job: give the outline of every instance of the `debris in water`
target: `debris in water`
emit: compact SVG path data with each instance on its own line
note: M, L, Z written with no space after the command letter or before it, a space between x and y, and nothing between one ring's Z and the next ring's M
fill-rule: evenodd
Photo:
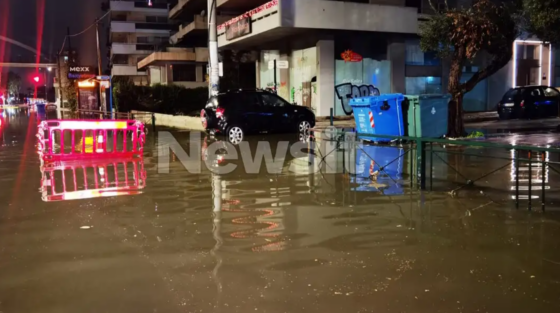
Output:
M158 236L156 236L158 241L161 242L162 242L161 238Z
M94 226L81 226L80 229L89 229L93 227Z

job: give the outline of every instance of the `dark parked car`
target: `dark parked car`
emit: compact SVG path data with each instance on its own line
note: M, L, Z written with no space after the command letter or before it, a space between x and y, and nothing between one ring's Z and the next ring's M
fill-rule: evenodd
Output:
M315 115L309 108L291 104L275 94L264 90L237 90L220 94L209 99L205 108L201 112L202 124L207 131L214 131L218 134L224 134L230 142L239 142L243 140L246 134L265 132L308 132L315 124Z
M510 89L503 97L499 103L497 109L500 119L523 118L532 119L548 117L557 117L559 112L560 92L553 87L545 86L525 86Z

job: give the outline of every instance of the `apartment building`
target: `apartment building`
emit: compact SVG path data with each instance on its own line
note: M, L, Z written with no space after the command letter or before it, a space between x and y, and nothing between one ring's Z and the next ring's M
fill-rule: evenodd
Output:
M257 51L256 70L257 87L276 89L278 94L290 102L310 107L319 116L327 116L333 108L335 116L353 114L348 102L352 97L369 95L376 87L381 93L406 92L406 76L427 77L442 69L423 64L408 68L406 61L406 41L418 38L418 27L422 9L422 1L386 0L327 1L323 0L271 0L265 1L217 0L218 12L227 10L234 11L239 8L246 10L235 17L218 26L218 48L235 50L248 49ZM274 70L274 60L278 66Z
M170 4L176 3L176 0L135 0L114 0L106 2L105 7L110 10L110 23L108 31L109 41L108 40L111 75L114 77L130 77L137 85L145 85L149 84L147 71L138 69L138 63L152 53L158 49L161 44L167 44L173 28L175 27L169 23L168 17Z
M207 87L206 70L209 56L208 51L208 34L207 15L205 11L207 6L207 0L179 0L174 6L170 7L168 19L175 24L174 34L169 38L170 46L164 50L153 53L138 63L138 70L143 71L147 71L150 84L178 85L188 88ZM233 16L228 16L219 15L217 19L221 23Z
M419 48L419 25L435 12L427 0L217 0L218 45L225 76L232 72L227 65L229 51L245 51L244 70L238 70L238 80L252 78L255 87L276 89L279 95L291 102L312 108L318 117L329 115L331 107L336 115L352 115L349 99L368 94L376 87L382 93L424 94L429 93L446 93L449 62ZM206 86L206 68L208 60L207 39L207 0L180 0L168 10L168 19L177 24L170 38L173 47L153 53L139 62L136 71L149 74L149 83L176 84L191 88ZM493 109L499 98L512 86L526 84L555 84L556 53L549 45L533 40L520 40L515 43L517 52L511 62L498 73L477 85L475 89L465 96L465 111L479 111ZM433 0L434 8L441 11L446 1L450 7L472 6L472 0ZM463 69L463 80L468 80L486 61L482 53L479 58ZM273 64L276 59L276 71Z

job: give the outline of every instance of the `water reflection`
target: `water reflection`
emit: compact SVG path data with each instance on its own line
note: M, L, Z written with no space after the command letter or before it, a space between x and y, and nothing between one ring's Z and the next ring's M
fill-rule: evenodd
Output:
M125 195L136 195L141 194L146 185L146 171L144 167L144 162L142 157L138 158L84 159L77 161L65 161L45 162L41 160L41 186L40 188L42 200L46 202L120 196Z

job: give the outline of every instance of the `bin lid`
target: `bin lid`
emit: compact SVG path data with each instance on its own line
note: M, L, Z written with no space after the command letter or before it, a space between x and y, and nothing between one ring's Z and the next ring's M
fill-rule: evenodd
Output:
M404 100L404 95L399 93L396 93L392 94L384 94L377 96L375 96L377 101L381 101L400 100Z
M369 107L370 105L371 104L376 102L376 99L374 99L378 96L368 96L366 97L359 97L350 99L350 101L349 103L351 107Z
M451 97L451 95L449 94L421 94L423 95L419 95L419 96L421 100L432 99L450 99Z

